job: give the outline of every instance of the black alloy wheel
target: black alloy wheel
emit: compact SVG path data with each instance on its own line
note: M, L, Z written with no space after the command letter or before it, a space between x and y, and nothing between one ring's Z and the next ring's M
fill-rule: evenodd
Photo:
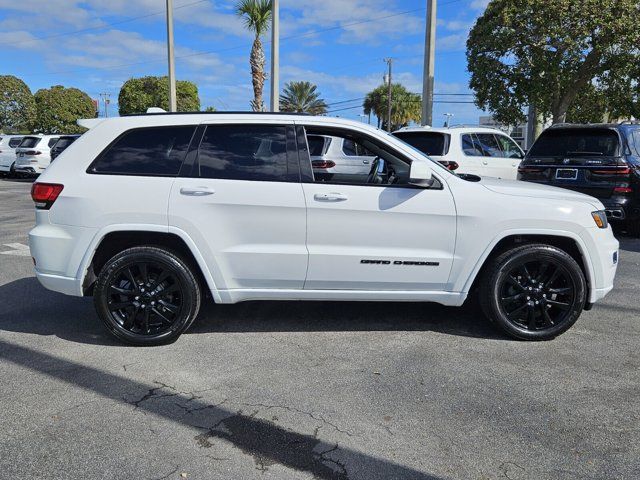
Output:
M197 315L200 303L200 288L193 274L185 262L171 252L156 247L137 247L125 251L112 258L102 269L94 290L94 300L98 314L113 335L124 341L138 345L155 345L168 343L174 340L189 327Z
M486 270L482 282L480 297L482 308L488 318L513 337L531 340L544 340L554 338L569 329L579 317L585 305L587 292L585 277L580 267L572 257L562 250L552 246L532 244L518 247L503 253L491 261Z

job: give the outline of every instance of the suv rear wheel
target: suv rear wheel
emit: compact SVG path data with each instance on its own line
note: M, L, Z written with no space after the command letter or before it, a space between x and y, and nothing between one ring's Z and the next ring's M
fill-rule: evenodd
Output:
M480 302L485 315L494 323L510 335L516 338L528 340L546 340L554 338L567 330L575 323L582 312L586 301L586 280L580 267L574 259L565 252L553 246L537 244L531 244L512 249L499 255L491 261L484 274L480 291Z
M198 314L201 298L201 292L199 284L189 267L181 258L166 250L155 247L135 247L121 252L108 261L99 274L94 291L94 303L99 316L111 333L119 339L134 345L157 345L169 343L176 340L193 322Z

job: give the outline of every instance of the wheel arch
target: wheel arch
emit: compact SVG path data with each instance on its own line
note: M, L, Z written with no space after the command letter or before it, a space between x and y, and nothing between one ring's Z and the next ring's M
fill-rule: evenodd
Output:
M183 230L173 229L169 232L166 227L151 226L141 227L123 226L119 227L112 227L100 233L94 240L90 253L84 260L81 267L81 281L83 296L91 295L94 284L101 270L109 259L118 253L128 248L139 246L154 246L164 248L171 251L181 257L193 270L196 277L205 291L212 292L215 302L220 302L218 291L210 271L199 250L191 238Z
M587 298L590 299L595 284L594 269L587 249L582 240L576 235L569 232L546 232L542 233L512 232L508 232L496 238L486 250L472 271L472 273L464 287L463 292L468 293L476 290L485 268L492 259L509 249L527 244L537 243L554 246L566 252L577 262L584 274L587 284Z

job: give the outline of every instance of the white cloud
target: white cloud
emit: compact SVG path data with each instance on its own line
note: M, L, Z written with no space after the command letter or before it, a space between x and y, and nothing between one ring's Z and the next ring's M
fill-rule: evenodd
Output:
M470 4L471 8L475 10L483 10L487 7L491 0L472 0Z

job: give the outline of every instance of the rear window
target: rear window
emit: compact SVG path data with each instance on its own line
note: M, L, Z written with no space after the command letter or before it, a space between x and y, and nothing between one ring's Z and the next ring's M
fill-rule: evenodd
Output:
M88 173L158 176L174 176L178 174L195 130L194 126L174 127L146 128L130 130L121 136L98 157L88 169Z
M322 156L325 152L325 145L327 140L326 137L321 136L309 135L307 139L310 151L310 156Z
M33 148L37 146L40 142L43 139L40 137L24 137L22 141L19 145L20 148Z
M394 135L425 154L435 156L442 156L448 154L448 135L446 134L435 132L397 132Z
M9 147L11 148L15 148L19 146L22 141L22 137L17 137L19 138L11 138L9 141Z
M615 131L604 129L552 129L544 131L529 151L529 156L534 157L568 157L591 156L615 156L618 154L619 138Z
M63 149L67 147L76 140L74 139L76 138L65 137L61 137L55 144L55 148L58 149Z

